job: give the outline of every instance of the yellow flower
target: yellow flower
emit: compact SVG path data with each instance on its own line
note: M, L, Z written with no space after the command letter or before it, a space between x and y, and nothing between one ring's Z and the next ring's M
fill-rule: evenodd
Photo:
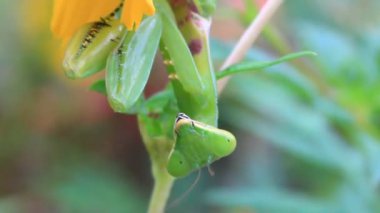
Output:
M139 25L143 16L143 14L152 15L154 14L155 10L152 0L125 0L121 19L123 23L127 26L128 29L133 29L134 23L136 29Z
M52 32L59 38L66 39L70 38L75 31L83 24L96 21L112 12L122 2L119 0L55 0L53 10L51 25ZM121 17L121 22L124 23L129 30L133 30L138 27L144 14L147 15L154 15L155 9L152 0L124 0L123 9Z

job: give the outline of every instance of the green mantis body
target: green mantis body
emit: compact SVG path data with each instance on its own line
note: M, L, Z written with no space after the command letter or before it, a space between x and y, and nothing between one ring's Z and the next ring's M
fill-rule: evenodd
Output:
M182 177L187 175L193 171L201 168L223 157L230 155L234 150L236 146L236 139L230 132L213 127L191 119L181 112L176 119L174 130L176 135L176 144L169 157L169 161L167 167L169 173L175 177Z

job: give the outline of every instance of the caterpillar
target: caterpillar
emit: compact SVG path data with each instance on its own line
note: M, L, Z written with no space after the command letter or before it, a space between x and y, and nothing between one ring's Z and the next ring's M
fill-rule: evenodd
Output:
M119 44L120 38L124 36L125 29L124 25L119 22L118 18L121 5L107 16L102 18L98 21L85 25L78 30L71 39L65 53L63 66L66 72L66 75L70 78L81 78L86 77L105 68L108 55Z
M99 21L97 21L91 24L86 35L84 37L79 50L77 54L78 54L77 57L82 53L84 49L86 49L91 42L95 39L97 35L103 28L108 27L112 27L111 23L112 23L114 19L117 19L118 14L122 6L122 4L119 6L112 12L107 16L105 17L101 17ZM113 40L112 38L111 41Z

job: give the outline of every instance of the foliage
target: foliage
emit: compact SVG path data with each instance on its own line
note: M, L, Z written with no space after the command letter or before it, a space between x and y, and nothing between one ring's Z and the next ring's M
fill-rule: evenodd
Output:
M135 34L131 33L128 41L124 40L126 56L119 57L117 49L109 60L117 65L124 60L126 69L121 71L116 67L107 69L107 75L120 74L136 77L136 81L126 78L119 82L124 93L113 92L119 85L107 82L98 74L90 89L108 96L110 103L119 101L124 105L113 104L115 111L138 114L138 121L150 159L159 163L158 169L166 168L166 161L160 162L162 153L166 156L172 151L175 140L173 129L176 114L182 110L195 119L233 132L237 139L237 149L231 156L212 165L217 176L211 177L203 172L195 188L177 206L171 207L170 203L185 192L196 178L196 173L176 181L167 212L205 212L214 210L220 212L378 212L380 170L379 117L379 37L377 27L367 20L365 27L359 17L380 20L377 14L378 2L366 1L368 5L349 2L342 3L329 1L308 1L294 0L285 2L280 18L267 27L259 43L251 49L245 61L213 76L213 61L217 65L226 58L234 42L211 38L211 48L201 54L214 57L194 57L187 45L192 38L205 38L202 30L189 23L182 28L175 27L181 14L173 12L157 13L154 17L146 19ZM46 59L49 54L42 48L50 35L45 32L32 36L17 29L18 25L0 23L4 31L0 53L0 143L1 147L0 156L0 213L27 212L31 209L41 212L55 210L62 212L86 212L96 210L111 212L145 211L151 184L147 171L149 167L143 147L136 135L135 120L127 115L114 115L105 105L106 98L69 83L58 76ZM245 1L245 12L227 7L220 0L215 11L213 4L217 1L197 0L201 15L206 17L214 11L214 26L225 25L219 21L239 18L243 24L249 23L257 10L250 0ZM152 96L146 95L154 84L159 83L155 75L158 70L151 69L157 49L161 51L171 83ZM216 80L230 73L235 74L217 102L214 94ZM0 2L3 20L17 20L19 8L11 8L8 13ZM154 44L140 50L137 37ZM312 52L296 52L296 50L311 50L319 56L298 58L298 56L309 56ZM154 35L163 33L161 37L149 36L149 30L155 31ZM173 10L163 5L156 11ZM140 65L142 72L133 72L136 65ZM352 17L352 11L362 12L360 16ZM209 20L199 17L198 21L210 24ZM148 20L159 20L151 27ZM209 102L205 109L200 103ZM174 73L179 78L173 83ZM194 96L195 93L211 95Z
M308 20L303 17L318 17L313 8L301 17L302 22L295 22L292 28L292 32L303 47L317 52L319 56L300 65L296 62L291 66L281 66L270 68L267 72L257 73L253 76L244 75L234 78L223 96L221 104L222 119L225 124L240 130L247 140L238 138L241 147L240 154L246 156L238 163L249 167L242 173L241 167L236 163L230 174L241 174L234 177L234 184L226 188L211 190L206 197L210 204L230 209L249 209L261 212L380 212L379 199L379 165L380 147L378 135L372 112L377 109L378 104L375 100L378 95L375 91L380 80L374 72L376 68L378 45L368 45L374 41L371 34L349 34L334 27L331 22L319 23L312 19ZM267 58L263 52L257 50L250 55L256 58ZM289 7L299 7L300 2L289 3ZM306 11L293 14L296 16ZM306 5L312 5L317 3L306 3Z

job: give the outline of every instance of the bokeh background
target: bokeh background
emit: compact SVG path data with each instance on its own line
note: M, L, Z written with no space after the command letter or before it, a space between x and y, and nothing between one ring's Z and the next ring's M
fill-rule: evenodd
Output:
M211 177L205 169L199 181L191 192L180 202L172 207L170 203L185 192L196 178L196 174L176 181L167 212L380 212L380 2L376 0L307 1L301 0L287 0L247 56L247 60L269 60L291 52L309 50L317 52L318 56L294 61L259 72L234 76L220 99L220 126L233 132L238 140L238 147L234 154L212 165L216 175ZM49 29L52 0L0 0L0 213L42 213L46 212L79 213L93 212L98 213L145 212L152 187L148 157L140 138L135 117L113 113L107 104L106 97L87 89L93 80L101 78L102 73L90 79L73 81L66 79L61 68L62 44L51 36ZM220 0L213 22L212 52L216 68L225 59L234 43L255 15L258 8L264 1L242 0ZM158 60L146 93L151 94L164 87L167 77Z

